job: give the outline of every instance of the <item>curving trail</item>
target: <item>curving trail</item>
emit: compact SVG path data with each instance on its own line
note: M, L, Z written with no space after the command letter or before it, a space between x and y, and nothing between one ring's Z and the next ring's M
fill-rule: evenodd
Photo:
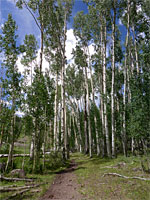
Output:
M75 200L79 200L83 199L83 196L78 192L80 187L79 183L78 185L76 180L76 176L73 171L77 169L77 164L73 161L71 161L69 168L65 169L65 170L58 173L55 180L51 186L42 198L39 199L42 200Z

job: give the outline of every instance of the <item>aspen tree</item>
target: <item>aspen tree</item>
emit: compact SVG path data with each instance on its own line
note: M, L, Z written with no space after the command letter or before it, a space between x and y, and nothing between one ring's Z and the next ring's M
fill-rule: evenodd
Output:
M116 157L116 153L115 140L115 121L114 116L115 118L114 114L115 110L114 111L115 107L114 97L115 81L115 34L116 18L116 2L117 4L116 0L113 0L112 5L113 3L113 14L112 31L112 79L111 96L111 118L112 134L112 157Z
M127 75L128 59L129 51L128 47L129 43L130 25L130 0L128 0L127 3L127 29L126 42L125 44L126 48L125 57L124 72L124 86L123 101L124 108L123 113L123 132L122 139L123 147L124 155L127 156L127 143L126 128L126 101L127 85Z

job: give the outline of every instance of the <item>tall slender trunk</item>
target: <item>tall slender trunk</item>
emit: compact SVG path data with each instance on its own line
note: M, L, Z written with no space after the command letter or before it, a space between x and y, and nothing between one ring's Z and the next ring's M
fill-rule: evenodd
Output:
M113 3L113 13L114 11L113 17L112 32L112 44L113 42L112 47L112 80L111 95L111 120L112 136L112 157L116 157L116 153L115 138L115 126L114 111L115 113L114 109L115 105L114 97L115 81L115 33L116 17L116 0L114 0Z
M58 108L57 121L57 125L58 123L57 128L57 142L58 146L57 149L58 151L61 147L61 142L62 140L61 135L63 134L60 133L61 127L61 103L58 103Z
M73 124L73 128L75 139L75 149L78 150L79 148L78 140L75 127L75 116L73 112L72 120Z
M12 168L13 166L13 156L14 142L14 135L15 123L16 119L15 112L15 100L13 96L12 107L12 113L13 111L12 115L11 124L10 139L11 139L9 147L9 151L8 158L5 170L7 171L8 167L11 165Z
M55 95L55 99L54 106L55 104L54 113L54 151L58 150L57 149L58 144L57 143L57 136L58 138L57 133L57 121L58 107L58 73L57 71L56 78L56 84Z
M138 55L137 44L136 40L135 31L134 24L132 27L134 39L134 49L135 53L136 67L137 73L138 75L140 70L139 67L139 62Z
M65 99L65 73L66 57L65 53L66 49L66 41L67 37L66 39L67 25L67 9L65 9L64 27L64 37L63 46L62 59L62 63L61 80L61 92L62 108L61 125L62 129L61 127L61 133L63 134L64 142L63 147L64 157L65 155L64 159L67 159L68 155L68 143L67 139L66 124L65 114L66 110Z
M40 75L42 73L42 69L43 57L43 51L44 43L43 45L44 41L44 28L42 23L41 28L41 43L40 56Z
M33 167L32 165L33 169L32 167L33 173L36 169L37 165L37 155L38 157L37 152L37 144L38 146L37 141L37 120L35 116L34 123L34 133L33 138L34 136L33 141Z
M1 81L0 86L0 114L2 110L2 95L3 97L2 90L2 86L3 88L2 83Z
M34 151L35 137L35 133L33 129L33 131L31 140L30 149L30 160L33 160L34 155ZM30 70L31 76L31 85L32 87L33 77L33 73L32 66L32 62L31 64L31 72ZM32 117L34 128L35 126L35 121L33 117ZM33 95L33 94L32 93L32 95Z
M2 95L3 97L2 91L3 93L2 88L2 81L0 84L0 113L2 113L2 104L3 106L2 99ZM1 148L3 141L4 128L4 124L2 122L1 127L1 131L0 144L0 148Z
M93 82L92 72L91 63L90 61L91 57L89 52L89 48L88 50L89 64L90 74L91 78L90 79L91 83L92 95L92 99L94 107L94 109L96 109L95 94ZM100 144L98 131L97 126L97 119L95 113L94 115L94 124L96 136L96 144L97 154L99 157L100 153Z
M69 124L67 130L68 128L68 139L70 142L71 138L71 121L72 123L71 116L73 115L70 114L68 118L69 118Z
M76 103L77 105L78 116L76 117L76 121L78 129L79 137L79 151L82 152L82 138L80 126L80 113L79 106L79 102Z
M126 42L125 47L126 45L125 59L124 74L124 86L123 101L124 108L123 113L123 133L122 137L123 141L123 147L124 155L127 156L127 143L126 128L126 101L127 85L127 68L128 56L129 52L128 49L129 39L130 29L129 31L130 25L130 0L128 0L127 5L127 29Z
M70 99L71 104L73 104L72 112L73 120L74 122L72 123L76 124L77 128L77 130L78 136L76 133L76 137L75 137L77 141L74 143L78 144L76 145L78 150L81 152L82 152L82 144L81 146L82 139L80 127L80 121L79 123L80 119L79 112L80 112L78 102L77 100L77 103L75 99L72 103Z
M104 114L104 110L103 97L102 98L103 91L102 93L103 89L102 80L100 81L101 85L100 83L101 87L100 102L100 113L102 125L102 130L101 145L101 149L102 157L104 157L105 153L105 139L104 141L105 137L105 123Z
M1 132L0 145L0 149L1 149L3 142L4 130L4 124L2 124L1 128Z
M108 157L111 157L110 142L109 135L108 126L107 111L107 91L106 76L106 44L107 34L106 36L107 32L106 23L106 19L104 19L104 30L103 45L103 86L104 102L104 113L105 125L105 129L106 141L107 153Z
M40 24L41 24L40 30L41 34L41 42L40 57L40 75L42 72L42 67L43 61L43 57L44 43L44 22L43 13L39 12L41 20ZM42 8L44 8L45 0L42 0Z
M90 115L90 108L89 93L88 81L87 70L87 66L85 66L85 81L86 91L87 105L87 113L88 125L88 129L89 143L89 156L92 157L92 139L91 130Z
M86 88L85 88L84 103L84 130L85 144L85 154L87 154L89 150L88 143L88 134L87 119L87 97L86 99L87 93Z
M25 159L26 149L26 141L24 139L24 155L22 161L22 170L24 170Z
M100 35L100 49L99 53L101 54L99 54L101 59L100 61L100 65L101 69L100 67L99 77L100 93L100 110L99 108L101 120L102 126L102 133L100 141L100 146L102 157L104 157L105 153L105 126L104 111L104 105L103 90L103 68L102 70L103 66L103 33L102 28L101 26Z
M46 119L46 105L45 107L45 120L44 129L44 133L43 146L43 169L45 169L45 152L47 137L47 127L46 122L47 124Z

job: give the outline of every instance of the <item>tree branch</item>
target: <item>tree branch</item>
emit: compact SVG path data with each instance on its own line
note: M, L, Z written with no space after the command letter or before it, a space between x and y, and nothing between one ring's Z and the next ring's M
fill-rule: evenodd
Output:
M147 181L150 181L150 178L134 177L130 177L118 174L119 173L106 173L101 177L105 177L107 175L116 176L127 179L135 179Z
M6 181L22 181L33 182L34 180L33 179L23 178L11 178L5 177L1 175L0 176L0 180L3 181L3 180Z
M34 19L37 25L41 32L41 28L36 18L30 9L25 1L23 1L27 9L30 13Z

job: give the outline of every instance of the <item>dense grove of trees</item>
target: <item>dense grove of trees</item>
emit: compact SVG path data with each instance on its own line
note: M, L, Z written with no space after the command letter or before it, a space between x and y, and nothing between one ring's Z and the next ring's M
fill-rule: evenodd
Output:
M20 134L29 136L30 140L30 156L33 166L33 170L37 167L43 150L43 155L47 151L63 151L63 159L69 159L69 151L79 151L89 155L91 158L94 153L100 156L116 157L118 153L123 153L126 157L131 151L134 155L147 153L150 148L150 33L150 0L85 0L88 9L88 13L78 12L74 18L74 34L77 40L76 47L72 52L73 58L73 62L68 62L66 55L67 27L68 21L71 15L73 4L73 0L18 0L15 5L20 9L27 9L34 19L36 24L40 30L40 44L38 44L34 35L25 35L24 44L19 46L17 42L18 35L16 35L17 26L10 13L2 29L2 33L0 36L0 51L4 57L1 68L0 95L0 146L1 152L8 150L8 158L6 168L12 165L14 144ZM21 62L24 67L24 74L19 73L17 63L18 57L21 57ZM43 71L43 62L44 56L49 64L49 70ZM15 113L19 110L25 114L19 118ZM40 50L40 59L39 63L35 62ZM94 54L90 53L91 44L94 48ZM120 31L120 22L122 25L125 31Z

